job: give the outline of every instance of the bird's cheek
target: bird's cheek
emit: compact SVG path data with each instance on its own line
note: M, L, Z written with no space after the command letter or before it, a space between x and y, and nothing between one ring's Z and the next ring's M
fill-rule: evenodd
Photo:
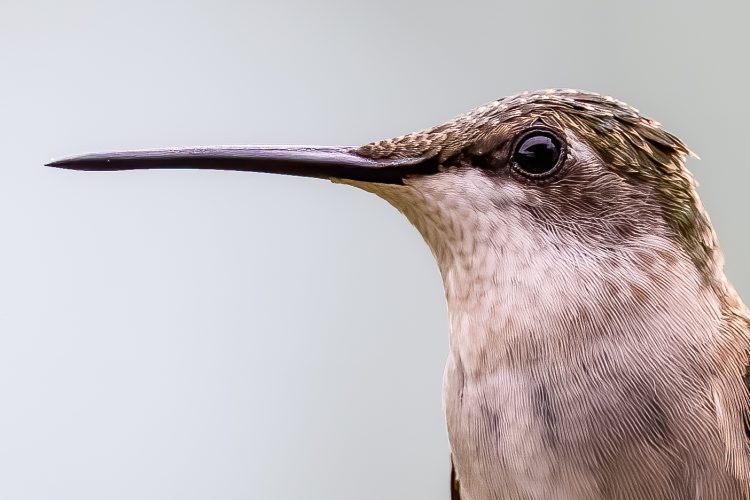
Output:
M521 184L510 179L502 179L494 184L491 188L484 189L481 197L477 198L482 202L483 206L478 207L479 210L485 211L494 209L496 211L509 211L515 208L537 204L541 202L538 196Z

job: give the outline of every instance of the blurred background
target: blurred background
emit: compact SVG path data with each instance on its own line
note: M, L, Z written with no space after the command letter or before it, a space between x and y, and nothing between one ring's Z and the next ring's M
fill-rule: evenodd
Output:
M426 245L397 211L370 194L321 181L231 172L176 171L81 173L43 168L51 158L99 150L207 144L288 143L358 144L434 125L483 103L527 88L576 87L616 96L662 122L703 157L690 163L727 255L727 273L750 301L750 245L747 153L750 75L747 56L749 2L597 2L273 1L0 1L0 499L271 499L448 499L449 454L441 405L441 377L447 350L447 322L440 278Z

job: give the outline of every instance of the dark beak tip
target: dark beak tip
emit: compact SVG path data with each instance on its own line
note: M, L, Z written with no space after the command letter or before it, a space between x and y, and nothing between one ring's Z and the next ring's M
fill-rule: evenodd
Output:
M69 159L61 159L59 160L52 160L44 164L45 167L57 168L58 169L77 170L81 170L79 163L73 160Z

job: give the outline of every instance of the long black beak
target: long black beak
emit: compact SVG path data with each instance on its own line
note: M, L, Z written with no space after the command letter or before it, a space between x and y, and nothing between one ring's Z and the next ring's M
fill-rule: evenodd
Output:
M432 173L437 170L436 162L430 158L371 159L360 154L352 147L292 146L219 146L206 147L131 151L89 154L50 162L48 166L67 169L89 171L106 171L152 169L202 169L227 170L270 173L330 179L334 178L381 183L400 184L405 176Z

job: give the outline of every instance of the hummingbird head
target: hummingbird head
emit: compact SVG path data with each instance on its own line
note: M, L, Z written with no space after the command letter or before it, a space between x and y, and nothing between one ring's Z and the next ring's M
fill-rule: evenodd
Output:
M575 90L548 90L525 93L495 101L431 129L361 146L356 153L378 162L423 159L432 163L432 169L418 175L406 175L396 184L381 184L344 180L384 197L403 212L420 229L432 248L445 260L476 249L483 239L488 246L519 252L565 251L574 256L620 256L629 248L645 258L683 259L691 263L703 276L710 277L721 264L714 233L695 190L694 180L683 162L691 152L678 138L663 130L656 121L641 116L637 110L613 98Z
M357 147L283 146L238 146L136 151L85 155L53 162L51 166L83 170L114 170L156 168L199 168L256 171L317 177L354 185L383 197L405 214L420 231L437 257L444 275L453 265L472 266L483 252L513 255L518 265L540 253L568 252L570 258L606 258L630 248L646 258L686 259L704 276L710 277L721 265L713 231L695 191L693 179L683 164L689 151L681 141L631 107L610 97L574 90L547 90L525 93L494 101L431 129Z

